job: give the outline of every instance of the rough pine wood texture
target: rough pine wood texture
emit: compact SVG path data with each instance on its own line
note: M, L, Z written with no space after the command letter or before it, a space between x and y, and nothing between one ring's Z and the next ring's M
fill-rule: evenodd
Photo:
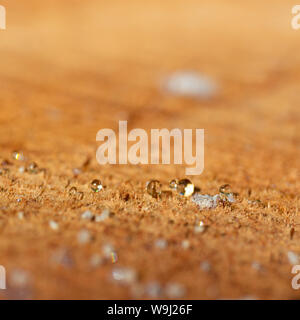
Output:
M0 262L7 270L8 289L0 291L1 298L111 299L150 298L147 294L139 296L136 286L123 286L111 280L112 269L116 266L133 268L138 274L137 284L145 285L156 281L163 286L170 282L182 284L186 291L184 298L200 299L241 298L298 298L300 293L291 288L291 266L287 254L290 250L300 255L299 180L300 133L299 129L300 33L290 28L291 12L294 1L278 0L271 3L255 0L238 2L233 0L173 1L73 0L29 1L1 0L7 11L7 31L0 31L0 160L10 160L9 172L0 176ZM192 202L175 196L170 200L158 201L145 194L144 186L148 179L159 179L165 186L174 177L184 177L184 166L99 166L95 158L97 148L96 133L102 128L118 129L118 120L127 120L129 128L205 128L205 170L201 176L191 177L203 193L214 194L222 184L229 183L240 198L233 206L200 212ZM219 95L207 101L174 97L161 91L161 82L168 73L178 70L195 70L214 78L220 87ZM119 260L115 265L108 261L96 268L91 268L90 259L96 253L102 255L102 246L109 243L114 246ZM19 168L27 163L11 160L13 150L22 150L28 161L34 161L47 171L38 174L20 173ZM109 208L115 214L101 223L84 220L79 217L86 209L99 214L103 208ZM107 188L96 194L91 192L88 184L97 177ZM88 244L77 243L78 231L87 229L93 237ZM202 220L209 226L205 233L194 233L196 220ZM67 190L73 186L85 194L82 200L73 199ZM74 177L72 170L82 166L88 158L92 160L78 177ZM162 250L155 247L155 241L161 238L167 240L169 246ZM59 224L57 232L49 227L50 219ZM200 268L203 261L211 264L209 272ZM191 245L186 251L182 247L182 241L187 239ZM260 204L250 204L247 200L261 200ZM24 219L19 219L19 211L24 211Z

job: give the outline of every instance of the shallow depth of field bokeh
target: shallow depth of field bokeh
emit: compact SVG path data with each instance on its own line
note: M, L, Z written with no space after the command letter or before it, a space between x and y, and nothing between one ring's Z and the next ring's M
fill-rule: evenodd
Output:
M298 298L299 292L291 288L291 269L300 254L299 182L300 110L300 32L291 28L291 9L295 2L285 0L266 2L255 0L238 2L233 0L176 1L68 0L26 1L0 0L7 10L7 30L0 32L0 261L7 271L7 290L0 290L1 298L82 299L181 298L199 299L254 298ZM100 166L96 161L96 133L103 128L118 129L118 120L127 120L129 129L174 128L205 128L205 169L202 175L190 177L204 194L216 194L220 186L227 182L238 195L235 204L202 211L192 202L174 193L172 198L160 200L153 198L145 192L145 183L151 179L158 179L167 191L170 179L184 177L184 166ZM163 81L177 71L191 71L213 80L219 89L209 97L181 97L166 91ZM90 189L90 181L100 179L105 188L97 194ZM100 216L106 208L111 213L97 221L81 215L88 210L95 216ZM26 166L33 161L43 170L33 173L26 171ZM13 159L12 154L16 149L23 153L25 160ZM205 232L196 232L200 220L206 225ZM69 192L74 186L78 193Z

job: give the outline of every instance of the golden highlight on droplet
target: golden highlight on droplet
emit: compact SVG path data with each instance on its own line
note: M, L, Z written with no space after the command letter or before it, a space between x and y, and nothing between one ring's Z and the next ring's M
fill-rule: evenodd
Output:
M177 186L177 190L179 194L184 196L187 197L191 196L194 192L194 188L195 188L193 183L188 179L183 179L179 181Z
M92 191L97 192L101 191L103 187L101 181L97 179L95 179L91 182L90 186L92 190Z
M176 190L178 185L178 180L176 179L174 179L170 181L169 186L170 188Z
M118 259L116 252L111 252L111 259L112 263L115 263L119 260Z
M22 152L20 151L14 151L12 155L13 159L20 161L23 161L24 160L24 156Z

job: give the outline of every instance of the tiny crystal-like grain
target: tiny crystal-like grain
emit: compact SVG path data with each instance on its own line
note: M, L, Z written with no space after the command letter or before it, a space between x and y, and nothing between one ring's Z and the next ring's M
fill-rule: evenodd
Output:
M19 172L20 173L24 173L25 171L25 169L22 165L21 168L20 166L18 170Z
M56 230L55 231L59 229L59 227L58 223L52 220L50 220L49 222L49 226L52 230Z
M187 249L190 247L190 243L189 240L185 240L187 239L183 240L181 244L182 248L186 250Z
M91 182L90 186L92 190L92 191L97 192L101 191L103 187L101 181L97 179L95 179Z
M131 269L132 268L119 267L118 268L114 268L112 271L112 276L114 280L119 282L123 284L131 284L135 282L137 278L137 274L136 274L135 270Z
M22 269L15 269L11 272L10 277L10 284L15 287L23 287L27 286L29 282L29 277L30 279L28 272Z
M94 215L93 214L90 210L87 210L81 214L81 219L87 220L91 220L92 219Z
M162 250L167 248L168 243L167 242L165 239L157 239L155 242L155 246L160 249Z
M80 231L79 232L77 236L77 239L79 244L85 244L89 242L90 242L91 238L91 235L89 231L84 229Z
M258 300L259 298L255 296L249 295L245 295L247 296L243 296L238 299L240 300Z
M17 216L19 220L23 220L24 218L24 212L20 211L17 213Z
M24 160L24 156L22 152L20 151L14 151L12 154L13 159L20 161L23 161Z
M117 253L114 249L114 248L111 244L107 243L108 244L104 244L102 248L104 256L108 259L110 259L112 263L116 263L118 261L118 257Z
M151 282L146 285L145 291L147 295L153 298L157 298L162 295L162 290L161 285L157 282Z
M177 179L174 179L170 181L169 186L170 188L176 190L177 189L178 181Z
M27 172L32 173L30 174L35 174L39 172L38 166L35 162L31 162L27 167Z
M200 267L203 271L208 272L211 270L211 266L209 262L207 261L203 261L202 263L201 261Z
M200 99L209 99L217 95L218 91L218 86L216 82L208 76L204 74L197 72L193 70L179 70L169 75L165 81L164 86L165 90L170 93L177 96L185 96Z
M220 195L220 199L224 202L234 203L235 201L234 195L235 195L231 190L231 188L229 184L224 184L226 185L222 185L219 189Z
M74 168L72 171L75 177L77 177L81 172L82 171L78 168Z
M212 209L216 208L220 199L220 196L218 195L213 196L207 195L203 195L199 193L195 193L192 197L192 202L193 202L197 205L200 210L207 209Z
M145 288L144 285L143 285L139 283L135 283L133 284L132 284L130 288L131 294L132 295L134 299L139 299L143 296L145 292Z
M147 193L153 197L154 198L158 198L161 193L161 183L157 180L151 180L147 182L146 187Z
M170 283L166 285L165 292L166 296L171 299L175 299L182 298L185 294L185 289L181 284L177 283Z
M177 186L177 190L180 195L187 197L191 196L194 192L194 184L188 179L183 179L179 181Z
M290 251L287 253L288 259L291 265L295 265L299 264L299 256L295 253L292 251Z
M96 253L92 255L90 259L90 266L94 268L99 266L103 263L103 259L101 255L97 253Z
M260 263L255 261L253 263L252 261L251 267L256 270L258 271L262 270L262 267Z
M195 233L203 233L206 229L207 228L204 223L203 221L200 221L195 227L194 229Z
M111 256L111 252L115 251L114 250L114 248L111 244L107 243L103 245L102 248L103 253L105 257L109 257Z
M118 262L118 256L116 252L111 252L111 261L113 264L117 262Z
M68 268L72 268L73 267L75 263L73 258L72 253L68 248L60 248L55 251L52 254L50 258L50 261L55 264L59 264L63 266Z

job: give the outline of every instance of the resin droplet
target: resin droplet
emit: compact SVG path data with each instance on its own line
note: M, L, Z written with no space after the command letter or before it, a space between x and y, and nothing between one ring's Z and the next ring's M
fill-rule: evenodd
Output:
M207 227L205 225L203 221L199 221L196 225L194 229L195 233L203 233L205 231Z
M179 194L184 196L187 197L191 196L194 192L194 184L188 179L183 179L179 181L177 186L177 190Z
M222 193L231 193L231 189L229 184L224 184L226 185L222 185L219 189L219 192Z
M161 185L159 181L157 180L151 180L147 182L146 187L147 193L150 195L154 198L158 198L161 193Z
M17 160L22 161L24 160L24 156L22 152L18 151L14 151L12 155L13 159Z
M235 202L234 196L236 195L231 191L231 188L229 184L224 184L226 185L222 185L219 189L220 195L220 197L223 202L228 202L232 203Z
M102 190L103 187L100 180L94 179L91 183L91 188L94 192L98 192Z
M27 171L30 173L34 174L38 173L39 169L38 170L38 165L34 162L33 162L29 164L27 168Z
M176 179L174 179L170 181L169 186L171 189L177 189L178 184L178 180Z

